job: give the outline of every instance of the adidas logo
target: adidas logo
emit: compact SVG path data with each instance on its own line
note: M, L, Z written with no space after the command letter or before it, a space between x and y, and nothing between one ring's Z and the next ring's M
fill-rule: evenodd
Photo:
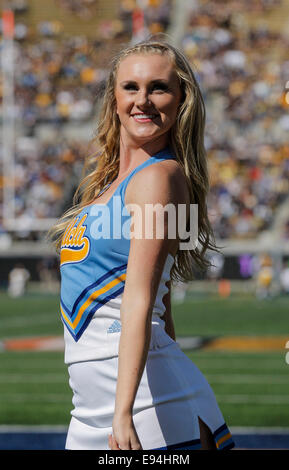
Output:
M121 323L117 320L115 320L109 328L108 327L107 333L111 333L120 332L121 330Z

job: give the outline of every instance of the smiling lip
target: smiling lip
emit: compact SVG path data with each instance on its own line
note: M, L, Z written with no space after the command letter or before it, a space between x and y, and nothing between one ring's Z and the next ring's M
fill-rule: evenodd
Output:
M159 115L151 114L138 113L131 116L138 122L144 123L147 122L151 122Z

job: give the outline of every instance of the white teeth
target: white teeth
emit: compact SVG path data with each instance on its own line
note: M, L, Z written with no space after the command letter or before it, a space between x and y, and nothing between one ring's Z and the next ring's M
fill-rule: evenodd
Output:
M144 119L153 118L156 116L154 115L150 115L140 114L138 115L134 115L135 118L140 119Z

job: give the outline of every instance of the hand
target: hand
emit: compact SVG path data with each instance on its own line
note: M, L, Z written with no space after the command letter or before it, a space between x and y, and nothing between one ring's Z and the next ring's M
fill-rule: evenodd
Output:
M135 429L131 414L119 416L115 415L112 423L113 434L109 436L108 440L109 442L109 446L111 450L143 450L141 445Z

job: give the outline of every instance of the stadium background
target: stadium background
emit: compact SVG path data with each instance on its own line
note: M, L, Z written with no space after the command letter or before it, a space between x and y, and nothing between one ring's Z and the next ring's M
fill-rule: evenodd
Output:
M208 206L217 241L223 248L223 255L212 258L215 268L203 274L196 273L196 281L188 285L174 285L172 307L178 341L185 352L201 369L212 386L239 448L289 448L289 398L288 394L289 350L288 314L289 284L289 146L288 141L289 111L289 2L285 0L192 0L122 0L45 0L13 0L2 3L1 40L0 118L2 127L0 153L0 258L0 342L0 449L62 449L72 404L66 368L63 364L62 326L58 309L59 278L58 259L45 240L45 233L51 224L69 205L80 176L84 157L90 151L103 89L112 55L123 45L143 38L150 33L165 32L191 61L205 98L207 113L206 138L211 184Z

